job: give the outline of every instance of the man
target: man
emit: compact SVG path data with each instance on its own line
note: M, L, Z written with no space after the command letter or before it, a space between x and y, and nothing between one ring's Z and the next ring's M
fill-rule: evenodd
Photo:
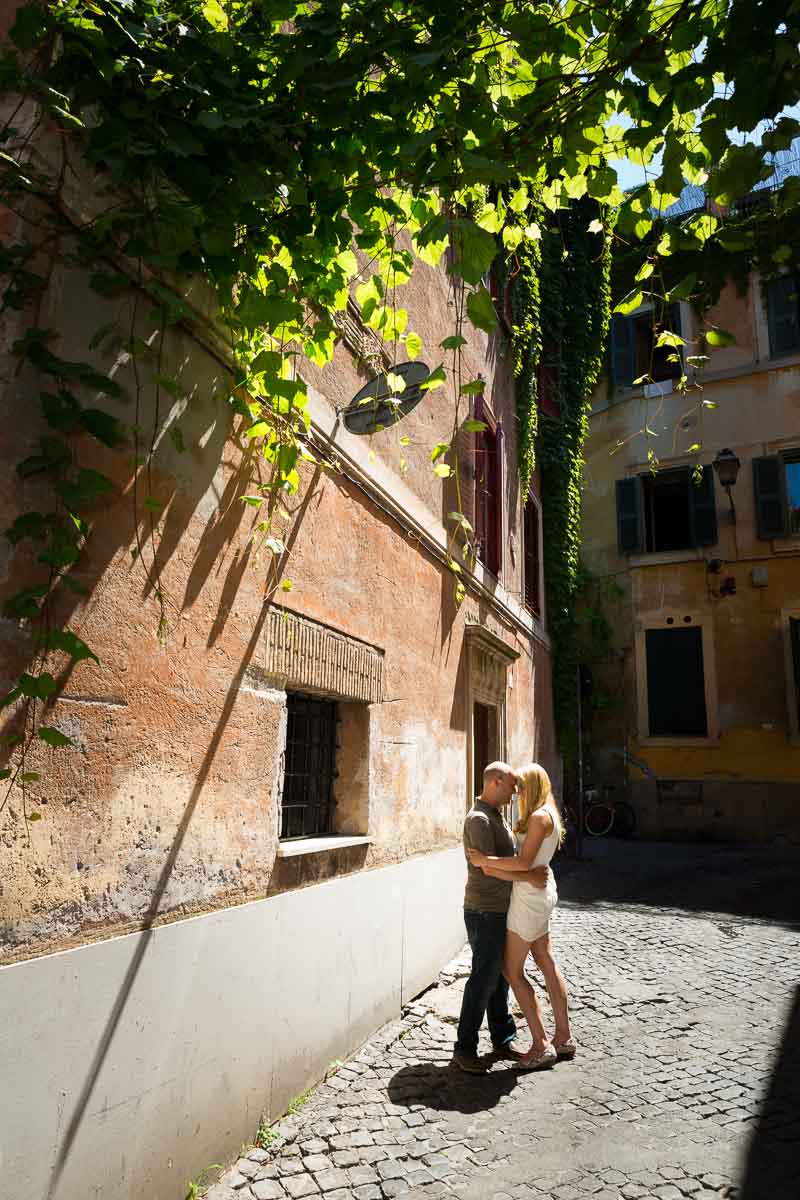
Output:
M486 875L467 860L467 879L464 902L464 918L472 955L471 973L465 986L454 1052L451 1065L465 1072L479 1074L487 1071L487 1064L477 1056L479 1029L486 1014L495 1055L499 1057L520 1058L524 1052L514 1044L516 1026L508 1008L508 984L501 974L506 932L506 917L513 883ZM465 819L463 835L464 852L474 848L490 855L510 857L516 853L514 835L499 811L510 802L518 785L511 766L496 760L484 769L482 792ZM528 872L518 872L515 877L543 888L547 883L547 868L535 868Z

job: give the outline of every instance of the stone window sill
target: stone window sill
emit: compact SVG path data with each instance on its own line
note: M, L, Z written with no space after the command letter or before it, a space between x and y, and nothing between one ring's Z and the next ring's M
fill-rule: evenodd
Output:
M277 858L287 858L318 853L347 848L370 845L374 839L367 836L331 835L330 836L298 839L280 843L277 852Z
M703 561L704 557L703 552L700 548L688 548L683 550L666 552L652 552L628 556L630 568L678 564L678 563Z

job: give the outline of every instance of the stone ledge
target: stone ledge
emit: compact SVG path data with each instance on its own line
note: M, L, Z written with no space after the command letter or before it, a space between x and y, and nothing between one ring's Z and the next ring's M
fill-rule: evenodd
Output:
M285 858L318 853L334 850L359 846L366 846L372 844L373 839L367 836L332 835L323 837L306 838L280 843L277 852L277 858Z

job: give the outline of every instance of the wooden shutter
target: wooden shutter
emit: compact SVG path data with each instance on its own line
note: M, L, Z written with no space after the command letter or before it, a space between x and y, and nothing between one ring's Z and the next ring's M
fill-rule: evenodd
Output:
M494 506L495 511L494 526L494 532L495 542L493 558L494 562L494 573L499 578L502 572L504 559L504 499L505 477L504 463L505 447L504 431L502 425L498 424L495 433Z
M476 456L476 444L481 435L463 429L463 425L458 428L453 445L453 453L447 456L458 475L457 481L455 473L443 481L443 500L444 518L451 512L461 512L475 532L476 524L475 496ZM456 558L460 563L463 539L460 531L456 540L457 547ZM449 534L453 532L453 523L446 518L446 526ZM477 419L481 419L476 405L474 415ZM470 541L474 542L475 534L470 535Z
M768 284L766 290L770 351L772 356L784 355L800 348L800 307L798 303L798 279L794 274L780 276Z
M642 524L641 482L638 477L619 480L616 483L617 520L618 536L618 547L621 554L642 553Z
M526 607L537 616L541 615L539 582L540 584L540 525L539 508L530 496L524 505L523 526L523 534L524 544L523 548L524 600Z
M632 318L614 315L611 322L611 346L614 384L618 387L626 387L631 385L636 375L635 334L635 323Z
M473 434L472 445L471 495L472 511L471 522L473 526L476 552L478 558L484 562L486 533L486 498L485 485L487 469L487 453L486 430ZM474 398L473 413L474 419L486 423L486 416L483 395L479 394Z
M757 534L760 539L768 540L787 536L789 531L788 512L786 500L784 466L782 458L776 454L753 459L755 504L756 508Z
M705 546L715 544L718 536L713 468L709 465L703 466L702 479L695 483L694 472L688 469L689 507L693 546Z

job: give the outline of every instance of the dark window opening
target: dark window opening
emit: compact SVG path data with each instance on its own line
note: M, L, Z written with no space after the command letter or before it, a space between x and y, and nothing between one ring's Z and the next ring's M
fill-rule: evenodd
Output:
M770 281L766 286L766 299L771 357L779 357L800 349L800 288L798 284L798 277L793 274L787 274Z
M321 836L332 832L333 806L333 787L336 771L338 713L336 702L299 693L287 693L287 725L281 817L281 839Z
M690 495L687 485L688 470L667 471L643 477L642 482L645 518L645 547L648 552L669 551L689 548L693 545L690 509Z
M618 481L616 486L617 502L618 542L621 554L675 551L714 544L717 539L716 505L713 470L709 464L697 471L690 468L676 468Z
M485 767L499 758L498 731L498 708L475 701L473 708L473 795L479 796L483 787L483 774Z
M630 387L636 379L646 376L648 381L659 382L680 377L683 372L683 366L680 348L666 345L656 346L659 335L665 331L681 335L680 308L679 304L671 304L659 315L651 311L628 317L615 315L611 323L611 346L614 380L617 387Z
M795 709L800 726L800 619L789 617L789 628L795 698Z
M708 730L705 694L702 631L698 626L680 628L646 630L646 660L649 734L653 736L707 736Z
M501 565L501 528L502 522L501 499L501 430L493 423L481 404L476 404L476 417L487 425L486 429L475 434L475 536L477 556L492 574L499 577Z
M524 557L523 562L524 588L524 604L535 616L541 616L540 579L540 515L538 505L530 496L524 506L523 523Z

